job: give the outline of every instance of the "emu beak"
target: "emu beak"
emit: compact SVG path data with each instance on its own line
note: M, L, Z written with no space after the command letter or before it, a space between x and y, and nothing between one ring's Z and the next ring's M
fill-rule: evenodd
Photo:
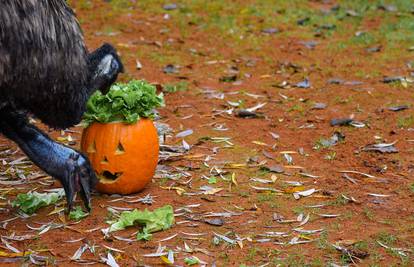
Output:
M107 54L102 60L99 66L98 67L99 75L104 81L102 85L99 89L103 94L106 94L109 90L111 86L116 80L118 76L118 74L124 71L124 70L123 66L118 57L115 57L111 54Z

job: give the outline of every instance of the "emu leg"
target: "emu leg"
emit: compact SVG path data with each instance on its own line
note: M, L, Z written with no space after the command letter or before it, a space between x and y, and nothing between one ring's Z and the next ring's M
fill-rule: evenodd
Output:
M0 132L10 139L17 143L19 146L34 163L47 173L61 182L64 188L67 200L68 210L72 209L74 198L79 191L86 208L90 210L91 189L95 186L96 177L87 157L76 151L68 147L53 141L45 134L36 127L28 122L28 119L24 113L17 111L10 107L5 107L0 110Z
M88 67L91 74L91 79L89 85L89 89L93 91L99 89L102 93L106 94L110 87L116 80L119 73L124 71L123 65L115 50L111 45L106 43L96 50L89 55L88 59L89 63Z

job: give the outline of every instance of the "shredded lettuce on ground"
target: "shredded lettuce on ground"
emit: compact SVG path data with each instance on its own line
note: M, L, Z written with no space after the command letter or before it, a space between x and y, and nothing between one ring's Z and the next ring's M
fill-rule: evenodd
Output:
M164 106L164 100L162 92L157 96L155 86L143 80L133 80L127 83L120 83L114 84L106 95L103 95L100 91L96 91L90 98L87 103L87 109L84 115L84 123L88 125L94 122L106 123L115 122L122 122L130 124L137 122L141 117L148 118L152 118L154 114L154 109L158 107Z
M36 212L39 208L50 205L55 203L62 198L65 194L63 189L57 192L49 193L45 193L31 192L18 194L16 198L12 203L12 207L17 207L25 213L30 215Z
M167 205L151 212L146 209L144 211L140 211L136 209L132 211L126 211L122 212L118 220L110 226L109 231L112 232L125 229L126 227L131 226L138 224L143 226L142 232L137 233L137 240L150 240L153 232L170 229L174 222L174 215L172 206Z
M88 216L90 214L85 212L84 212L80 206L77 206L74 210L70 211L69 215L69 219L72 220L79 221L84 218Z

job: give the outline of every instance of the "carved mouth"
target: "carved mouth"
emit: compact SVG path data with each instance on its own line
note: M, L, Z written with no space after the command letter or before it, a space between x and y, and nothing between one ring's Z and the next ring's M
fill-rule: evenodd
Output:
M122 172L117 172L113 173L109 171L104 171L102 174L98 175L98 179L99 178L101 182L108 183L114 182L116 180L124 173Z

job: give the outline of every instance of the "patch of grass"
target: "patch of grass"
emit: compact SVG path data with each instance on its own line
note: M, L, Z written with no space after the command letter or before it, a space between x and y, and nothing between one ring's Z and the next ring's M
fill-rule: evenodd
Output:
M115 10L118 11L127 10L137 5L136 2L137 1L125 0L109 0L110 6Z
M342 228L342 225L338 222L334 222L330 224L330 228L337 232Z
M149 58L157 63L162 65L169 64L177 65L181 65L181 58L176 51L165 50L161 52L159 51L151 51L149 54Z
M369 46L374 44L378 42L377 38L371 33L367 32L363 32L357 36L354 35L353 37L349 39L349 44L353 46Z
M394 225L394 222L392 220L386 219L379 222L386 225L390 225L390 226Z
M223 259L223 263L228 264L230 260L230 259L229 255L225 252L220 252L218 256L222 261Z
M262 249L255 247L253 247L249 249L248 253L245 258L246 261L250 262L254 262L255 258L257 255L261 250Z
M334 101L337 104L343 104L341 105L347 104L353 101L353 96L350 96L346 98L336 97Z
M331 247L328 240L328 233L329 232L325 231L321 233L318 239L316 244L319 249L328 249L328 247Z
M305 208L301 206L296 206L298 207L294 207L292 211L296 214L298 215L300 214L304 214L305 210Z
M367 241L360 241L356 243L353 246L357 249L361 250L366 251L369 249L369 245Z
M329 153L325 155L325 159L331 161L335 160L336 159L336 155L337 155L335 151L330 151Z
M315 267L321 267L325 266L325 264L323 260L319 258L317 258L313 259L310 263L310 266Z
M412 266L409 264L413 262L410 260L410 256L406 254L399 253L399 251L394 249L391 249L394 245L398 239L396 236L390 233L386 232L379 232L376 237L378 241L390 247L389 249L386 249L387 253L394 256L399 258L401 260L401 264L398 266Z
M110 25L108 25L104 27L102 31L103 34L107 36L110 36L116 34L118 31L112 26Z
M88 0L79 0L77 4L77 7L80 9L84 10L88 10L93 8L93 4L92 1ZM71 5L75 5L71 2L74 2L75 1L71 1L67 2Z
M257 195L257 201L260 203L271 201L273 201L275 197L275 195L271 193L262 193Z
M241 191L239 192L239 196L240 196L244 198L248 198L250 195L251 194L247 191Z
M375 220L375 215L372 210L368 209L370 208L365 207L363 211L364 215L370 220L373 221Z
M412 184L411 184L409 188L410 188L411 192L414 193L414 183Z
M329 205L336 206L340 206L345 205L349 203L349 200L345 199L342 195L340 196L339 196L334 200L328 202L327 204Z
M414 37L411 34L414 28L414 21L409 17L403 16L396 20L393 18L389 18L384 21L381 26L379 30L379 34L387 39L387 44L394 46L394 47L399 44L404 43L411 43L414 41ZM392 21L393 23L389 23Z
M281 208L281 204L275 201L273 201L269 204L270 208L274 209L278 209Z
M159 179L159 185L162 186L166 185L166 184L169 180L169 179L164 177L164 178Z
M163 87L163 91L167 93L171 93L187 91L188 89L188 82L184 81L181 81L181 82L170 84L165 84Z
M298 112L302 114L303 114L304 110L304 109L303 105L299 104L295 104L295 105L289 108L288 111L289 112Z
M411 116L399 117L397 120L397 126L400 128L409 128L414 126L414 117L413 115L409 115Z
M346 211L343 215L343 216L340 217L340 219L345 221L350 219L353 218L354 214L351 210Z
M397 237L394 235L390 233L386 232L381 232L376 235L376 239L382 243L386 245L390 245L394 244L397 240Z
M301 254L297 254L291 253L285 258L276 258L271 262L274 263L270 266L273 266L288 267L293 266L310 266L306 263L305 256Z

